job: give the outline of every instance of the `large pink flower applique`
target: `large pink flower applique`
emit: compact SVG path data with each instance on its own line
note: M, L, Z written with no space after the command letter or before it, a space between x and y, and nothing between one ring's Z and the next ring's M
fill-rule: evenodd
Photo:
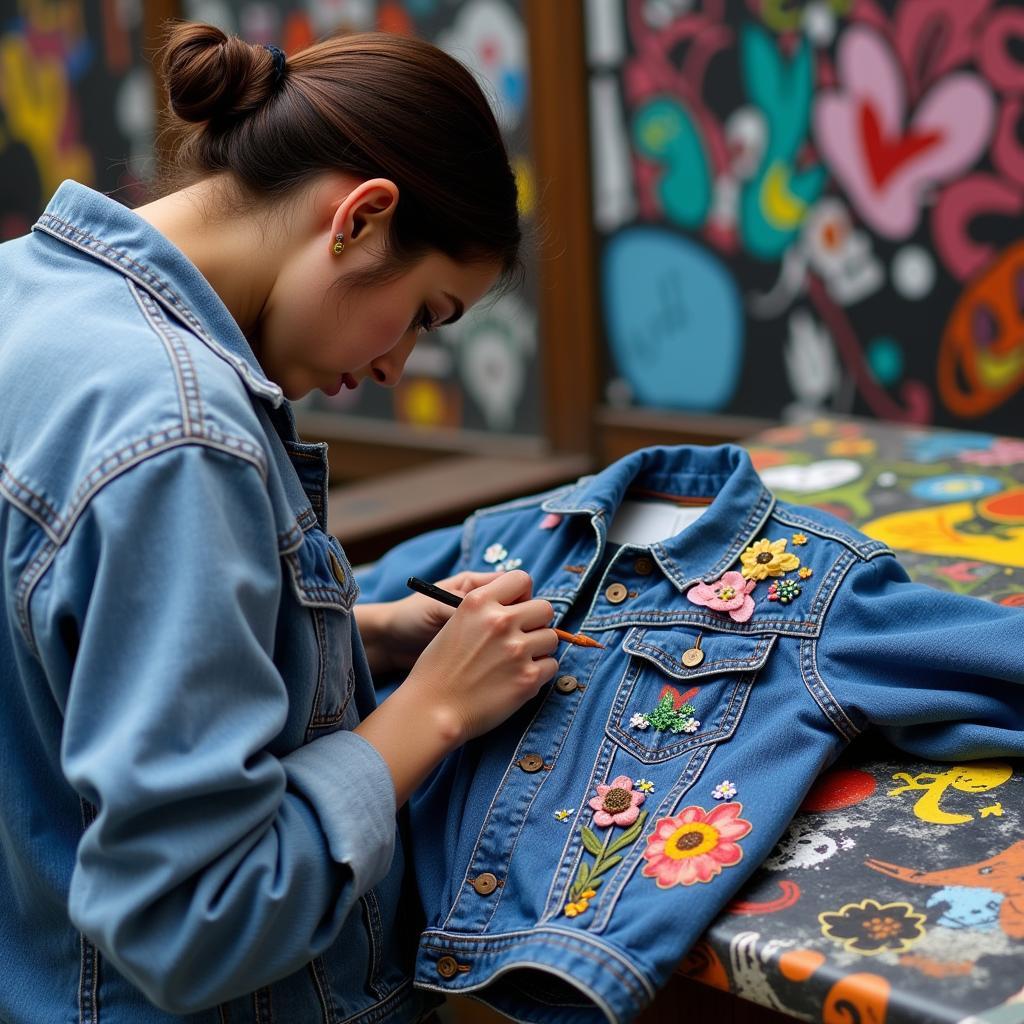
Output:
M709 882L725 868L740 863L743 853L737 842L751 831L752 824L739 816L742 810L742 803L730 802L716 807L708 813L698 806L688 806L679 815L659 819L653 834L647 837L647 846L642 855L646 862L641 874L655 879L659 888L666 889L678 884L683 886Z
M747 622L754 612L754 600L750 595L756 584L756 580L746 580L740 571L728 571L718 580L710 584L700 583L691 588L686 595L692 603L728 613L731 619L737 622Z
M609 785L601 784L596 787L597 796L589 801L589 806L595 810L594 823L600 827L608 827L614 824L623 827L631 826L639 817L639 805L645 801L645 794L633 789L633 779L624 775L615 778Z

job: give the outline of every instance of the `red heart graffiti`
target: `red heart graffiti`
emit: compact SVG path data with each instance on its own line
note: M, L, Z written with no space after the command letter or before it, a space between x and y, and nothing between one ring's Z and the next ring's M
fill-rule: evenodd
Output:
M881 124L873 105L868 102L862 102L860 110L860 125L872 179L876 189L880 189L888 178L903 164L917 155L931 148L943 139L943 132L936 130L920 134L909 132L901 137L883 138Z

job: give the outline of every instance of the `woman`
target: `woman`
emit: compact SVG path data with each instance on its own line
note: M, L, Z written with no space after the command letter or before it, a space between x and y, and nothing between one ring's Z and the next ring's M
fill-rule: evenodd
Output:
M312 391L396 384L419 333L453 321L516 268L519 237L514 179L492 113L469 72L425 42L379 35L331 39L286 59L275 47L254 47L206 25L180 24L171 33L161 60L178 139L161 198L133 211L75 182L63 182L31 234L0 246L0 515L2 732L0 736L0 952L6 964L0 1018L16 1022L317 1021L411 1019L428 1008L407 982L417 908L402 892L403 858L395 811L447 752L503 720L537 692L555 671L551 605L532 599L528 575L464 573L444 584L468 597L455 614L424 597L361 606L343 550L325 531L326 448L298 441L288 402ZM407 682L377 708L370 670L408 670Z

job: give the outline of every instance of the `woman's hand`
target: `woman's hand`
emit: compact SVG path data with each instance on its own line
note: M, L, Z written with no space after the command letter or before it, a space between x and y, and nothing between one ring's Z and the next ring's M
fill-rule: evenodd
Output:
M355 605L356 618L373 672L383 673L410 670L420 654L454 613L455 609L419 593L412 593L407 597L387 603ZM442 588L463 597L475 589L495 580L502 573L466 571L436 583Z
M559 665L554 657L559 637L548 625L555 614L549 601L531 598L533 582L526 572L515 570L499 574L465 573L441 583L448 589L462 588L466 596L459 609L421 607L420 594L397 603L420 611L411 613L407 636L420 639L437 625L438 617L448 619L420 655L404 683L354 729L378 750L391 772L398 803L402 804L414 789L450 750L500 724L532 697L553 677ZM490 575L490 582L479 583Z

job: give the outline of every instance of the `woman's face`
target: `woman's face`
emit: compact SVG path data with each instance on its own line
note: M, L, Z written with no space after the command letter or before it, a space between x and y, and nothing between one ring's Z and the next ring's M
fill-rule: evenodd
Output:
M369 380L390 388L398 382L419 334L455 320L487 293L499 276L498 264L461 264L434 250L399 276L379 286L349 286L346 282L357 272L375 265L381 259L375 246L347 242L343 252L335 256L322 234L294 255L279 272L261 316L253 347L267 376L281 387L288 399L297 400L317 388L334 395L343 387L355 388Z

